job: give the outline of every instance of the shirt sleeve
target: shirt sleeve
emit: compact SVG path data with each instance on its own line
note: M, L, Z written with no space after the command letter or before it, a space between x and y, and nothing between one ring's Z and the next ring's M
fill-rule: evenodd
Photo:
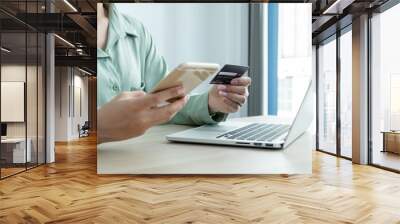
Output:
M208 102L208 91L202 94L190 96L189 100L182 110L176 114L170 123L178 124L191 125L214 124L226 120L228 114L222 113L216 113L211 115L209 111Z
M228 114L220 113L210 114L208 106L208 91L201 94L190 96L189 100L182 110L177 113L169 123L191 125L214 124L225 120ZM142 46L146 46L144 57L145 57L144 70L143 72L145 81L146 91L150 90L166 75L167 71L167 65L163 57L158 54L156 47L151 36L143 26L142 29L144 38Z

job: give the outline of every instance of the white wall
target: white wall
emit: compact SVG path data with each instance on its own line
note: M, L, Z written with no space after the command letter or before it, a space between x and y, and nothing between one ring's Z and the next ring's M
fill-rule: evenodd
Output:
M75 100L75 113L71 121L71 128L72 126L71 134L73 138L75 138L79 137L79 133L77 128L78 124L83 125L85 121L88 121L88 80L87 76L84 77L80 75L81 73L76 74L77 71L75 70L74 80L75 92L76 95L74 96ZM82 111L80 115L80 113L77 105L79 104L77 96L78 96L77 90L79 90L80 88L81 94L80 100L81 105L81 109Z
M69 106L68 99L69 99L68 92L69 84L68 67L56 67L55 70L55 141L67 141L68 138L69 126L67 122L68 118L68 110Z
M55 98L55 141L67 141L79 138L78 137L78 124L83 125L88 119L88 78L81 75L83 75L79 70L69 67L56 67L56 80L55 87L56 85ZM78 104L76 95L79 88L81 91L81 98L82 114L79 113L79 109L75 106Z
M137 4L121 3L117 5L121 12L132 16L141 21L151 34L160 54L164 56L170 70L181 63L190 61L219 63L220 65L228 64L248 65L248 4L228 3L219 3L199 4L191 3L163 4L141 3ZM246 108L243 108L241 112L232 116L246 115ZM204 84L200 89L204 90L208 86Z
M248 4L217 4L213 3L207 4L195 4L191 3L173 4L160 4L138 3L140 4L120 3L118 8L121 12L134 17L141 21L151 34L159 51L165 58L170 69L174 68L181 63L189 61L196 61L211 62L223 64L227 63L244 64L248 64Z

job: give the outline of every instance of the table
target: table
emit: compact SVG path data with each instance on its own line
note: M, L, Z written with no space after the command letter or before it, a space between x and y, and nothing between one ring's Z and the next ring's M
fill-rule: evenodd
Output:
M384 131L380 133L383 133L383 151L381 152L390 152L398 154L400 154L400 131Z
M32 143L30 138L27 138L26 140L28 144L25 144L25 138L7 138L5 139L1 139L2 149L1 156L2 154L2 159L5 159L5 163L16 164L25 164L25 162L30 162L31 160L31 147ZM29 146L27 147L25 152L25 145Z
M275 150L238 147L169 142L165 139L165 135L187 129L192 127L176 125L161 125L150 129L143 136L123 141L99 144L97 148L97 168L98 174L287 174L312 173L312 151L314 144L310 132L306 132L288 147L283 150ZM248 117L235 119L239 121L257 122L266 120L270 121L278 119L273 117Z

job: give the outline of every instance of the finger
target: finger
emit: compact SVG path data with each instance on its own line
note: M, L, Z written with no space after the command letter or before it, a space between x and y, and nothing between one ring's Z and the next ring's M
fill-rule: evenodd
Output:
M153 125L161 124L167 122L180 110L181 110L186 103L188 99L188 97L184 97L171 103L161 107L154 108L151 110L153 119Z
M243 95L247 96L248 94L247 87L243 86L226 85L217 85L217 89L220 91L235 93L242 95Z
M227 98L225 98L224 97L223 102L226 104L228 112L231 113L235 112L239 110L240 106L236 103Z
M123 91L125 92L121 92L116 98L116 99L121 100L128 100L132 99L146 95L146 93L142 91Z
M143 91L131 91L133 92L129 92L133 95L131 96L137 97L141 97L146 95L147 94Z
M246 76L244 77L236 78L232 80L231 81L231 85L244 86L249 86L251 83L251 78Z
M178 111L182 109L187 102L188 101L188 97L187 96L182 98L164 106L151 109L149 116L151 116L155 119L152 119L152 125L161 124L169 121Z
M236 103L240 105L243 105L245 103L246 99L246 97L245 96L233 93L226 92L222 91L219 91L219 93L220 95L225 97Z
M147 94L144 98L143 106L148 107L154 107L160 104L169 100L170 99L179 98L183 98L181 97L185 96L185 91L183 87L181 86L177 86L179 87L175 87L160 91L155 93Z

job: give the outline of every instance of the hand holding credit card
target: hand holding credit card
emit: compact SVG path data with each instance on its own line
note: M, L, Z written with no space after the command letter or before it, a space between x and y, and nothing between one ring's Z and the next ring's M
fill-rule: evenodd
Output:
M235 65L226 64L216 75L211 81L210 84L230 84L233 79L238 78L244 75L245 74L247 74L249 68L245 66L241 66Z

